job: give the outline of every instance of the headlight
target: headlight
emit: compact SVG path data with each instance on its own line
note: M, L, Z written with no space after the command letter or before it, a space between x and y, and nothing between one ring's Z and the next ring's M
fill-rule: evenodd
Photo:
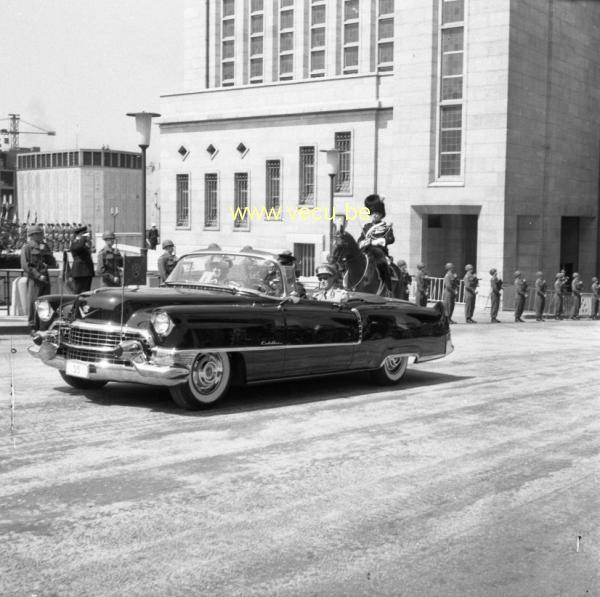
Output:
M157 312L152 314L151 322L154 329L159 336L165 336L169 335L172 330L174 326L173 322L170 317L168 313L164 312Z
M40 320L44 322L50 321L54 313L54 311L47 299L44 299L36 301L36 308L37 314Z

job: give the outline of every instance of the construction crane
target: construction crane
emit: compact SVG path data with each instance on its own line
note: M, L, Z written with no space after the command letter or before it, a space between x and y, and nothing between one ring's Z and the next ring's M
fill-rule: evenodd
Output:
M0 135L9 135L10 139L10 148L14 150L19 150L19 135L41 134L50 136L54 136L56 135L55 131L50 131L21 119L19 114L9 114L9 118L0 119L0 121L10 121L9 128L0 129ZM30 131L20 131L20 121L38 130Z

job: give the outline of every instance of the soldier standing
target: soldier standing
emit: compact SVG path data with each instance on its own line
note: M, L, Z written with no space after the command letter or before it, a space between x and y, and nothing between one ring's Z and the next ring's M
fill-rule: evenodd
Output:
M600 318L599 308L600 306L600 285L597 277L593 277L591 287L591 313L590 318L595 320Z
M406 260L399 260L397 264L400 273L399 284L399 294L398 298L402 300L409 300L409 288L412 281L412 276L408 273Z
M579 312L581 307L581 294L584 286L583 282L580 278L579 273L573 273L572 286L573 304L570 318L573 320L580 320Z
M555 279L553 286L554 288L554 303L555 319L559 320L563 319L564 291L564 287L563 276L561 272L556 274Z
M525 322L521 317L523 313L526 299L528 295L527 293L528 287L526 280L522 277L521 273L518 269L514 274L515 278L514 280L515 292L515 322Z
M499 309L500 299L500 294L502 290L503 282L499 277L495 268L491 268L489 272L491 277L490 280L490 294L491 310L490 314L491 318L491 323L500 323L497 317Z
M70 247L70 251L73 257L73 263L71 269L71 276L73 280L74 290L76 294L90 290L92 279L94 275L94 269L91 252L90 234L86 225L79 225L74 230L75 237L71 243Z
M479 281L473 270L474 269L472 265L469 264L464 267L466 272L463 279L465 296L465 319L466 323L477 323L473 318L477 289Z
M175 247L173 241L167 239L163 241L162 246L164 252L158 259L157 264L161 283L165 281L173 270L177 261L175 254Z
M48 264L43 260L45 259L44 252L41 246L43 243L43 231L40 225L33 225L28 228L28 232L29 240L21 247L21 267L27 278L28 325L33 332L35 325L35 301L39 296L50 293L50 284L48 272Z
M543 276L543 272L539 271L536 273L535 290L536 293L535 298L535 303L536 321L545 321L543 315L545 307L546 300L546 296L547 284Z
M453 324L457 322L451 319L454 309L456 297L457 277L453 263L448 263L445 265L446 273L443 282L443 302L446 315L449 319L449 323Z
M123 258L118 249L114 247L116 238L114 232L106 231L102 237L105 242L105 246L98 252L98 272L101 276L103 285L113 287L120 286L122 280L121 273L121 269L123 265Z
M417 264L417 273L415 274L416 288L416 292L415 301L416 305L426 307L429 293L429 278L426 274L425 265L421 262Z

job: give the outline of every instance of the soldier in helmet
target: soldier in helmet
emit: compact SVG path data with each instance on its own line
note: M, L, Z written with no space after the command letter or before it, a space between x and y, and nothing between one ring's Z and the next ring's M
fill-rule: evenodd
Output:
M398 298L405 300L409 300L409 289L412 282L412 277L409 273L407 268L407 264L405 260L400 260L396 263L399 270L399 285Z
M600 285L597 277L592 277L591 292L591 311L590 318L595 320L600 318L600 314L599 310L600 306Z
M555 280L553 285L554 289L554 311L555 319L559 320L563 319L564 297L564 278L562 272L558 272L555 276Z
M425 264L420 261L417 265L417 272L415 275L416 286L415 301L416 305L426 307L429 293L429 278L426 273L425 268Z
M315 300L338 302L346 301L348 298L348 293L346 290L336 287L337 270L329 263L320 264L316 269L316 273L319 283L319 288L312 296Z
M500 303L500 295L503 285L503 280L499 277L496 268L489 269L490 279L490 299L491 307L490 311L491 323L500 323L497 317Z
M536 294L535 299L535 303L536 321L545 321L543 316L545 307L546 299L546 295L547 285L546 281L543 277L543 272L539 271L536 273L535 290Z
M118 249L114 246L116 238L114 232L105 231L102 238L105 242L105 245L98 254L98 271L101 276L104 285L113 287L120 286L122 281L121 270L123 266L123 258Z
M525 303L527 297L528 285L525 279L518 269L514 274L515 298L514 314L515 322L525 322L521 317L524 311Z
M458 282L454 264L449 262L445 266L446 273L443 280L443 301L445 313L449 320L449 323L453 324L456 323L452 318L454 310L458 286Z
M576 320L580 319L579 313L581 306L581 297L584 285L580 277L579 273L575 272L573 275L572 284L571 283L572 289L573 303L571 313L571 319Z
M173 241L167 239L162 242L162 247L164 251L163 254L159 257L157 263L161 283L165 281L173 270L177 261L175 254L175 247Z
M473 317L475 306L476 297L479 280L476 276L472 265L469 264L464 267L466 272L463 280L464 284L465 302L465 319L466 323L476 323Z
M358 244L361 249L371 256L377 265L381 280L383 281L388 292L391 294L392 288L392 283L390 270L388 262L389 253L388 246L395 242L392 226L383 221L386 215L384 202L379 195L373 194L366 197L364 204L370 211L371 221L364 226L361 234L358 239Z

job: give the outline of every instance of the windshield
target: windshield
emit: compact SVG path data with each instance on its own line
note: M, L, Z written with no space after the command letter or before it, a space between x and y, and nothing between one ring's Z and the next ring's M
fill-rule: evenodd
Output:
M275 260L267 258L245 255L222 253L204 253L187 255L180 258L174 269L166 280L166 285L185 285L204 286L253 291L280 298L284 293L284 286L280 269Z

